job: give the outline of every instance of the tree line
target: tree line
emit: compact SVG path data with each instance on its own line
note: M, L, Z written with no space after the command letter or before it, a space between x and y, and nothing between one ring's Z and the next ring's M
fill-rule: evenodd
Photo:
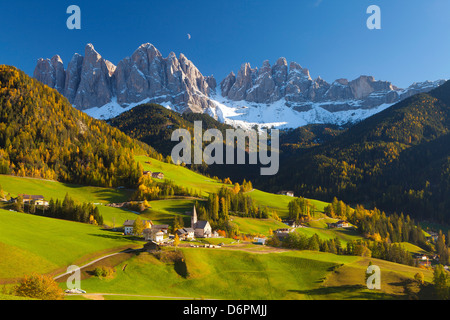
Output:
M62 202L60 199L55 200L51 198L47 206L36 206L33 200L31 203L23 203L23 196L18 196L14 205L14 209L19 212L26 212L31 214L60 219L85 223L89 223L97 225L103 225L103 217L100 213L98 207L91 203L80 203L76 201L67 194Z
M373 257L383 257L387 260L403 263L411 264L405 253L399 247L394 247L395 243L408 242L418 246L428 252L436 252L439 257L441 263L447 264L449 261L450 231L447 238L440 229L437 240L426 238L423 228L407 215L394 213L390 215L376 208L372 210L365 209L363 205L358 205L353 209L342 201L340 201L335 197L330 205L327 206L324 211L327 216L345 220L355 225L367 241L357 244L365 247L372 251Z
M102 121L94 119L76 109L61 95L57 91L46 86L13 67L0 66L0 174L7 174L40 178L80 184L107 187L116 187L120 186L135 187L143 171L142 166L134 160L134 155L142 154L156 156L157 152L146 144L133 139Z
M149 200L147 201L164 199L169 197L178 196L182 196L201 197L200 191L199 191L174 184L176 183L168 178L163 181L157 181L149 175L143 175L139 178L138 187L131 197L131 200L136 201L140 201Z
M277 217L276 212L270 212L267 207L258 205L248 193L253 189L252 183L244 180L242 184L236 183L231 187L221 187L217 193L210 193L206 201L197 202L196 205L198 216L200 220L216 221L221 220L228 220L230 215L245 217L264 219L271 217Z

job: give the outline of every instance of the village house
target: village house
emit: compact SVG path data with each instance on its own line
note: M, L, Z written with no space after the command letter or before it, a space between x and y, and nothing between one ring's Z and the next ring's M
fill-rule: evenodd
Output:
M160 179L164 179L164 174L161 172L155 172L151 174L152 176L152 178Z
M280 234L282 233L287 234L293 231L293 229L285 228L281 228L276 230L275 229L275 233Z
M267 240L268 239L264 238L256 237L258 238L254 238L253 241L254 244L263 245L265 245Z
M19 194L23 199L23 203L26 204L30 204L34 201L36 205L37 200L38 201L41 203L44 203L44 196L40 195L33 195ZM48 206L48 202L46 201L45 202ZM17 201L17 198L15 198L15 201Z
M49 206L49 202L45 200L36 200L35 203L36 206L41 207L47 207Z
M195 237L200 238L210 238L213 236L212 231L212 229L208 221L198 221L197 219L197 215L195 205L192 212L191 223L191 227L194 231L194 233Z
M294 197L294 192L292 191L281 191L276 194L282 195L286 195L292 197Z
M347 222L342 220L337 221L339 222L333 223L328 223L328 227L331 229L332 228L347 228L351 225Z
M143 251L146 252L155 252L160 250L160 248L158 244L157 243L153 241L148 241L143 247Z
M167 234L169 229L169 225L152 225L152 227L151 228L155 230L163 232L165 234Z
M290 233L294 231L294 229L285 228L282 228L275 230L274 233L278 238L278 239L282 240L288 236L289 234Z
M152 240L157 243L162 243L164 240L164 233L160 231L155 233L154 234L154 238Z
M193 240L195 236L195 230L191 228L184 228L176 230L176 233L178 236L180 240Z
M439 234L435 232L431 231L427 231L427 233L430 235L425 238L429 241L433 240L434 242L438 241Z
M345 228L349 227L349 223L345 221L341 220L336 223L337 228Z
M147 228L143 230L143 234L144 240L149 241L151 240L152 236L152 230L151 228Z
M152 171L143 171L143 175L147 175L151 176L152 175Z
M124 227L124 234L127 235L132 235L133 233L133 228L135 221L136 220L126 220L123 225ZM145 227L144 228L152 227L153 224L151 220L142 220L142 223L143 221Z
M136 220L127 220L123 223L124 229L124 234L127 235L131 235L133 233L133 229L134 221Z
M163 232L158 229L148 228L143 231L144 240L148 241L152 241L156 243L160 243L164 242L164 232Z
M286 220L288 221L283 221L283 223L284 223L290 227L294 228L298 228L303 226L302 225L294 220Z
M431 260L427 255L423 254L418 254L414 257L418 266L431 267Z

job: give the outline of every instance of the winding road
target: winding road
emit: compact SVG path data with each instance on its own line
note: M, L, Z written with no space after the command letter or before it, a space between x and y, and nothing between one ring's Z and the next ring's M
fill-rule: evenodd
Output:
M80 269L80 270L85 268L100 261L116 255L134 252L137 250L131 249L130 250L126 250L119 252L107 255L94 260L78 268ZM57 280L65 276L69 275L73 273L73 271L69 272L67 272L57 276L52 279Z

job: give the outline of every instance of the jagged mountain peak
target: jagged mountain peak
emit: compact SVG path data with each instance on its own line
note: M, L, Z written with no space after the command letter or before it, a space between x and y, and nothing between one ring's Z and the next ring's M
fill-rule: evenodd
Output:
M55 55L51 58L51 62L54 63L63 63L63 62L60 56L59 55Z
M160 103L168 103L173 106L179 111L186 111L203 112L212 105L208 98L209 92L215 89L215 80L212 76L204 77L191 61L181 53L178 58L173 51L165 59L155 46L150 43L145 43L139 46L130 57L125 58L115 65L101 56L95 49L93 44L89 43L85 47L84 57L75 53L66 71L60 58L51 63L43 59L39 60L35 69L34 77L45 84L62 92L77 109L84 110L101 107L108 105L115 108L115 112L142 101Z
M424 90L433 88L442 83L442 81L419 84L406 89L400 89L388 81L380 81L369 75L362 75L351 81L341 78L329 83L319 77L313 80L308 69L293 61L288 64L285 58L279 58L272 68L266 59L258 73L259 77L240 77L246 79L239 81L239 73L232 85L233 77L229 76L221 83L228 85L222 87L222 96L232 101L247 101L251 103L271 103L285 99L288 105L296 110L308 110L313 103L320 103L327 110L331 112L341 111L345 109L374 108L383 104L391 104L410 95L411 88L416 94L423 86ZM250 64L246 63L241 66L240 73L247 75L251 69Z
M237 73L231 71L220 83L218 92L216 89L217 83L214 76L204 76L196 66L182 53L176 56L175 52L170 52L166 58L152 43L143 43L129 56L118 62L117 66L105 59L95 49L93 44L87 43L84 56L75 53L65 71L62 58L56 55L51 59L39 59L34 74L35 78L64 94L75 107L95 117L107 119L115 116L141 103L158 103L180 112L188 112L209 113L226 122L251 127L255 124L283 127L294 127L311 123L343 123L359 121L397 102L414 94L428 91L440 85L443 81L428 81L416 83L405 89L400 89L387 81L380 81L369 75L362 75L353 80L341 78L329 83L320 77L313 79L308 68L302 67L299 63L280 57L273 64L268 60L264 60L260 68L251 66L249 62L242 63Z

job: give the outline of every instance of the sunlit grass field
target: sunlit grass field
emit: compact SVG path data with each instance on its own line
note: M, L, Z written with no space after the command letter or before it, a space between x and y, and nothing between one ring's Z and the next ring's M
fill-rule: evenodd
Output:
M97 205L106 225L112 226L115 220L115 226L121 226L126 219L136 219L136 214L123 209L105 206L107 203L128 201L132 191L123 189L103 188L97 187L83 186L52 181L29 178L9 176L10 175L0 175L0 184L4 191L5 195L10 194L13 198L20 194L43 195L47 201L51 199L55 199L63 200L66 194L75 200L81 203L93 203Z
M42 273L48 273L60 268L65 268L74 263L87 259L91 255L116 248L124 248L128 246L135 246L139 243L119 234L100 229L100 227L88 224L55 219L22 213L0 210L0 258L0 278L14 278L35 272Z
M306 259L302 252L294 252L262 254L232 250L218 249L185 248L177 250L182 251L188 275L178 272L174 264L162 262L150 254L144 253L126 262L127 266L124 272L120 265L116 268L117 273L115 278L109 280L92 278L83 282L84 289L90 292L113 292L128 295L132 294L153 295L169 297L185 297L213 299L309 299L308 290L316 288L325 277L329 269L341 263L354 261L359 258L332 255L328 254L322 255L320 260L312 259L312 255L306 254Z

